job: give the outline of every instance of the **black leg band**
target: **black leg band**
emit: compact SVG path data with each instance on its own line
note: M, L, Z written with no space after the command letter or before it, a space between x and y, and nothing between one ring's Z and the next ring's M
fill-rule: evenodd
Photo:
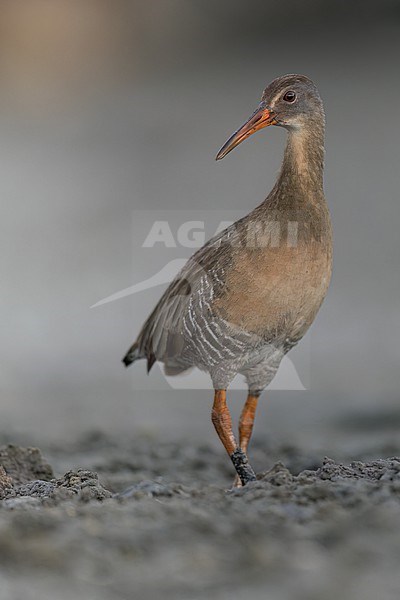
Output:
M246 455L241 448L237 448L230 456L233 464L240 479L243 485L245 485L251 481L256 481L256 476L254 471L249 463Z

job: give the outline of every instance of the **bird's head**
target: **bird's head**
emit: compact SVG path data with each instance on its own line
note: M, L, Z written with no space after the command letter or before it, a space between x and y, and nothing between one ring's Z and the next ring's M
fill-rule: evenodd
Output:
M280 77L272 81L264 91L259 106L249 119L231 136L217 154L216 160L222 159L239 144L260 129L273 125L284 127L289 130L301 130L307 127L312 127L319 123L323 124L324 118L323 105L316 86L310 79L303 75L292 74Z

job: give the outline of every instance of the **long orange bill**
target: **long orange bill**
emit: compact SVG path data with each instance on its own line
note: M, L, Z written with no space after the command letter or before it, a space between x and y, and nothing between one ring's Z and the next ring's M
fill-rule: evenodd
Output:
M223 158L232 150L243 141L258 130L276 123L274 113L267 108L261 103L257 109L244 125L239 128L228 140L220 150L216 156L216 160L219 160Z

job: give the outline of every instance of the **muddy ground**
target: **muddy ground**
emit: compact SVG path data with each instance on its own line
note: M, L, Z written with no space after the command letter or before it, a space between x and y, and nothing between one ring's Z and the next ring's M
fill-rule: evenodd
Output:
M400 448L397 421L389 417L381 423L372 417L370 424L348 423L336 446L330 446L333 458L324 458L324 449L255 439L251 451L252 461L258 472L258 481L235 491L229 490L233 470L221 447L181 440L169 442L143 435L132 438L117 438L96 431L62 444L49 443L40 450L13 445L10 436L3 436L0 456L0 600L29 600L178 599L331 600L398 600L400 593Z

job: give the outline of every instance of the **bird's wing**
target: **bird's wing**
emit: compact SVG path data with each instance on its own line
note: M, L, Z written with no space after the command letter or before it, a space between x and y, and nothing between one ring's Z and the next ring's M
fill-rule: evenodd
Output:
M208 322L211 301L224 283L226 269L232 257L232 249L235 245L233 241L237 235L235 227L231 226L226 229L213 238L191 257L169 286L144 324L136 341L124 359L127 365L139 358L147 358L149 370L156 360L174 364L174 359L178 358L183 350L186 321L194 320Z

